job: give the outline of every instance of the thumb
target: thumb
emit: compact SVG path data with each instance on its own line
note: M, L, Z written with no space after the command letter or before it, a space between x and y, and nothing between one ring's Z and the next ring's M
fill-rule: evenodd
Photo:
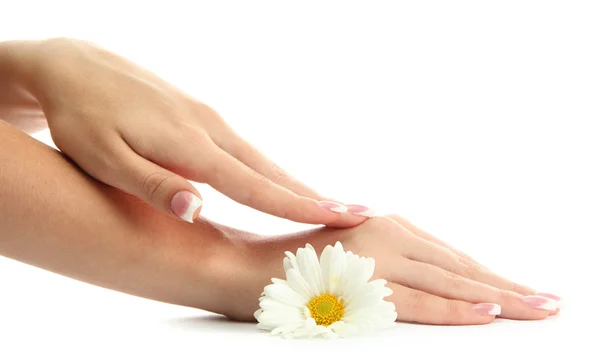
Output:
M109 182L114 186L143 200L158 210L191 223L198 217L203 203L202 199L197 189L184 178L144 158L133 152L127 152L128 154L124 169L119 175L119 179L114 182Z

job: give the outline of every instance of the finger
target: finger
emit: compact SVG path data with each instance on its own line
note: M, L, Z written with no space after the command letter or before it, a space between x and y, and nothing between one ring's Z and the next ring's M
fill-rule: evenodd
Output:
M231 134L227 137L227 141L222 143L222 149L250 168L266 177L275 183L297 194L317 200L325 199L314 190L310 188L292 176L263 154L257 149L236 133L231 130Z
M557 303L557 308L555 311L551 311L550 314L550 316L555 315L559 313L562 306L563 302L562 298L553 294L539 292L535 295L541 296L555 300Z
M411 232L417 236L421 238L434 243L441 246L449 249L460 256L475 261L471 257L456 249L450 245L436 237L422 230L411 223L406 219L400 216L396 215L387 215L387 217L392 219Z
M338 203L340 201L325 197L295 178L249 143L232 130L226 131L227 137L219 137L217 140L219 146L226 152L256 172L264 176L276 184L289 190L298 195L316 200L332 201ZM331 227L344 228L355 226L365 221L368 217L353 214L345 212L334 221L326 225Z
M103 167L104 171L94 177L112 186L141 199L158 210L191 223L199 216L203 202L198 190L182 177L154 163L139 155L126 145L116 145L119 149L115 154L119 154L118 160L110 162Z
M214 144L209 153L210 160L197 166L204 174L199 176L204 176L208 184L223 194L240 203L272 215L298 222L316 224L330 224L338 219L346 209L343 205L332 205L328 203L318 203L316 200L298 195L288 189L276 184L265 176L253 170L216 146Z
M458 255L447 248L441 246L425 240L409 232L405 234L404 238L407 242L406 246L402 251L404 255L410 259L421 262L431 264L464 277L501 289L519 293L523 295L532 295L536 292L529 287L513 282L494 273L473 260L464 258Z
M546 318L549 314L549 310L542 310L534 308L518 293L499 289L461 276L429 264L404 259L395 267L392 279L397 283L448 299L462 300L472 303L494 303L501 306L502 317L523 320L537 320Z
M495 319L495 315L490 315L498 312L497 307L488 304L478 305L463 301L447 299L414 289L392 282L388 282L386 286L394 292L387 299L395 304L398 316L397 321L404 321L428 324L445 325L477 325L490 323Z

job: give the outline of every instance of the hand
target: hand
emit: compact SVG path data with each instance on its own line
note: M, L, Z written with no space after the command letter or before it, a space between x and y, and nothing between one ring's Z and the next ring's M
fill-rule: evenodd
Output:
M52 137L57 147L87 173L100 181L138 197L159 210L191 222L198 216L202 205L200 194L186 179L208 184L232 199L261 211L293 221L342 227L355 225L365 220L365 216L340 215L346 208L319 201L324 199L315 192L288 175L233 131L213 109L192 98L148 71L114 54L83 41L64 39L55 39L36 43L35 50L29 52L26 86L39 102L46 117Z
M247 281L250 286L242 309L237 309L233 314L235 318L251 319L251 312L258 308L257 299L263 287L270 283L270 277L284 278L282 262L285 250L295 251L309 242L319 254L326 245L341 241L345 249L361 256L372 257L376 260L375 278L384 278L394 293L387 299L395 303L399 321L451 325L484 324L493 321L495 315L488 314L494 309L489 303L500 305L502 312L500 317L522 320L539 320L559 311L542 309L557 304L558 297L546 294L557 301L535 296L535 290L500 277L472 259L397 216L371 218L353 229L322 229L289 236L272 238L269 242L256 243L250 255L244 258L259 260L251 267L257 270L252 281Z

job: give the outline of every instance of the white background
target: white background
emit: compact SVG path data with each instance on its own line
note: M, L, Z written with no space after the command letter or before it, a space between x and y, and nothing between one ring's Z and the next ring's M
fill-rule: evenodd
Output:
M201 311L157 303L86 285L0 257L0 360L89 359L134 360L158 359L191 360L221 357L336 359L380 353L382 358L510 359L580 356L576 359L597 359L597 314L599 310L598 223L600 213L598 124L600 120L600 13L597 1L486 1L354 2L264 1L162 2L158 5L130 2L0 1L0 40L68 36L91 40L136 61L217 109L236 129L293 174L316 189L350 203L360 203L402 215L468 253L506 277L564 297L567 303L560 315L541 322L498 320L491 325L475 327L444 327L398 324L396 330L358 339L329 342L281 340L256 331L255 325L231 323ZM243 208L202 185L205 216L233 226L262 233L280 233L306 228Z

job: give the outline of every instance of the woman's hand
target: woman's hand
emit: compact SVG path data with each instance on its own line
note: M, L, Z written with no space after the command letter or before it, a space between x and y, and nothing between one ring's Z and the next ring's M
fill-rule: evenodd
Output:
M399 321L433 324L460 325L489 323L494 319L497 308L489 303L501 306L501 317L522 320L533 320L542 319L557 312L558 297L546 294L542 297L538 296L533 289L516 283L497 275L462 253L417 228L398 216L372 218L357 227L349 229L321 229L284 237L275 237L266 242L258 242L251 247L251 252L244 258L257 260L250 267L258 269L253 281L247 281L250 285L243 309L232 313L234 318L251 319L252 312L258 308L257 300L262 288L268 284L271 277L284 278L282 262L285 250L293 251L309 242L319 254L325 246L340 241L345 249L362 256L376 259L375 278L385 278L388 282L387 286L395 292L387 299L395 303Z
M53 39L39 42L28 42L19 49L16 44L10 52L16 59L13 63L23 64L17 73L23 75L24 86L39 102L46 117L52 137L57 147L87 173L100 181L136 196L161 211L191 222L198 216L202 203L199 193L186 179L206 183L236 201L267 213L299 222L337 226L353 226L367 218L346 214L340 221L340 213L346 211L346 207L322 201L322 197L287 174L234 132L214 110L189 96L150 72L114 54L86 42L68 39Z
M494 317L478 313L474 306L478 303L496 303L502 306L502 317L521 319L542 319L550 313L533 307L552 303L542 298L530 298L525 302L521 296L534 294L533 290L499 277L461 253L395 216L373 218L356 227L344 229L323 228L289 235L263 237L203 220L193 225L177 221L158 212L131 196L93 180L58 152L0 121L0 255L89 283L138 296L224 314L234 319L253 320L253 312L258 309L258 297L272 277L284 278L282 261L286 250L294 251L310 242L319 254L326 245L341 241L345 249L376 259L375 278L386 278L394 293L389 299L395 303L400 320L440 324L473 324L490 322Z

